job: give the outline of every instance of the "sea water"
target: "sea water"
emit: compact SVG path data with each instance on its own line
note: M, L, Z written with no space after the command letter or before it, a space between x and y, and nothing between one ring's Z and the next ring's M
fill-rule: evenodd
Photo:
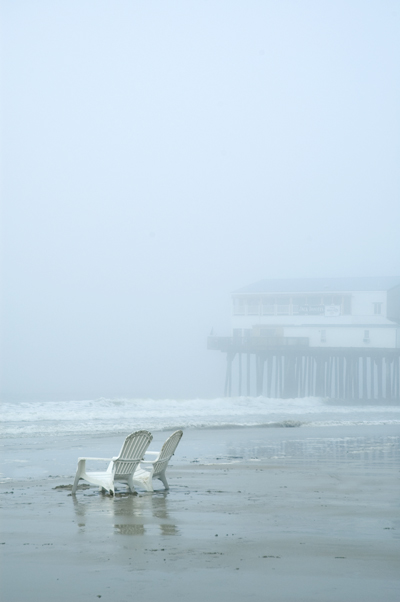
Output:
M0 428L3 436L12 437L82 434L81 435L123 433L141 429L153 431L171 430L176 428L189 429L266 426L270 427L303 426L318 428L351 425L400 425L400 404L381 402L364 404L360 401L342 403L320 398L275 399L260 397L238 397L230 398L176 400L172 399L157 400L151 399L109 399L58 401L2 402Z
M0 481L13 481L21 479L73 477L78 456L112 457L117 454L124 437L135 430L145 429L153 432L154 438L151 448L158 449L170 432L180 427L185 431L173 462L200 464L251 462L292 462L301 461L360 462L367 466L371 463L390 466L400 463L400 404L393 402L340 402L318 398L284 399L238 397L228 398L176 400L130 399L103 399L90 400L13 402L3 403L0 424L2 434L0 466Z

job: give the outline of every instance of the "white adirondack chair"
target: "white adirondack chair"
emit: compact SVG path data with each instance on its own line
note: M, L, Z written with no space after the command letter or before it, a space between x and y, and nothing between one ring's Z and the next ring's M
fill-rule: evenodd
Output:
M155 452L147 451L144 457L155 456L154 460L144 460L136 470L133 476L133 482L134 486L143 488L148 491L154 491L152 483L152 479L155 478L161 480L164 485L165 489L170 489L166 477L166 469L171 458L174 454L177 447L183 434L182 430L178 430L171 435L165 442L162 447L160 452Z
M145 452L153 438L150 432L144 430L135 432L128 436L125 440L118 456L111 458L78 458L78 466L72 490L72 495L76 492L79 480L82 479L91 484L96 485L114 495L114 481L124 482L128 484L131 491L134 492L133 475L137 467L144 456ZM86 460L103 460L109 462L107 470L99 472L86 472Z

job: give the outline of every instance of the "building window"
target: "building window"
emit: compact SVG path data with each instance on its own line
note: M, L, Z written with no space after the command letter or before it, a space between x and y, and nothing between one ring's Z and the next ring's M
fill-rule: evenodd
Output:
M303 315L308 312L307 300L306 297L293 297L293 314L296 315Z
M244 315L245 313L245 300L242 298L234 298L234 315Z
M279 304L277 307L277 314L280 315L289 315L290 311L289 313L290 306L287 304Z
M275 301L274 297L266 297L262 299L262 314L265 315L274 315L275 313Z
M382 312L382 303L380 302L375 302L373 303L374 309L374 314L377 315L381 314Z
M364 330L364 335L363 342L365 343L369 343L370 341L370 331L368 330Z
M259 315L260 311L260 303L259 299L250 299L248 300L247 313L249 315Z
M317 295L307 296L307 304L304 309L306 310L303 312L309 315L323 315L324 313L324 306L322 302L322 297Z
M320 333L320 342L322 343L326 343L326 330L321 330Z
M349 296L344 296L343 299L343 314L346 315L351 315L351 297Z
M271 338L275 337L276 333L275 329L262 327L260 329L260 336L264 337Z
M277 314L280 315L289 315L290 311L290 297L283 297L279 298L278 296L277 301Z

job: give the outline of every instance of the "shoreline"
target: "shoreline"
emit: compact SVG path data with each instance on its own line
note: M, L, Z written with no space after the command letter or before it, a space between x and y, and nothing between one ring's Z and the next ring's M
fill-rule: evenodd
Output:
M309 434L302 429L186 430L168 473L169 492L159 489L154 493L128 494L122 485L114 498L99 493L97 487L80 488L75 498L69 494L78 455L116 455L122 436L100 437L32 445L19 439L20 459L30 451L29 463L16 470L13 478L0 484L3 533L1 537L1 600L12 602L40 599L44 602L100 600L131 601L133 596L152 601L161 596L195 601L228 597L230 601L270 599L276 602L349 602L354 600L396 602L400 596L398 568L400 536L398 442L398 431L395 427L333 428L309 447ZM287 450L293 445L297 455L268 458L268 443ZM349 453L338 453L331 440L342 441L357 438ZM68 471L44 474L40 465L47 457L49 470L58 464ZM392 455L376 444L393 438ZM168 435L158 432L151 447L155 449ZM17 452L18 442L13 442L7 453ZM38 475L27 475L33 466Z
M397 462L400 466L400 429L396 424L374 425L361 424L333 426L320 428L304 426L293 428L272 428L258 427L185 429L182 440L173 459L174 464L197 462L206 464L255 459L273 461L279 458L289 462L347 461L351 456L363 456L365 462ZM94 433L90 435L78 433L66 435L45 436L3 437L1 444L2 451L0 461L0 482L61 476L66 479L74 479L78 456L111 457L118 453L123 440L129 432L120 433ZM154 438L149 449L159 449L172 431L153 431Z

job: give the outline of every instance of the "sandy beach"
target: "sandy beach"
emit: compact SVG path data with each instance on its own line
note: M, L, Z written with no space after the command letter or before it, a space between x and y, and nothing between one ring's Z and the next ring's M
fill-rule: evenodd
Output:
M114 499L92 487L81 486L74 499L70 490L78 455L115 454L121 443L121 436L55 439L51 441L7 440L3 449L3 480L1 487L2 534L1 539L1 599L5 602L43 601L146 600L248 600L342 602L357 600L395 602L400 598L399 556L400 551L398 427L346 427L325 429L322 435L309 428L187 430L169 471L170 491L159 489L154 493L128 494L121 484ZM153 448L157 448L168 433L155 433Z

